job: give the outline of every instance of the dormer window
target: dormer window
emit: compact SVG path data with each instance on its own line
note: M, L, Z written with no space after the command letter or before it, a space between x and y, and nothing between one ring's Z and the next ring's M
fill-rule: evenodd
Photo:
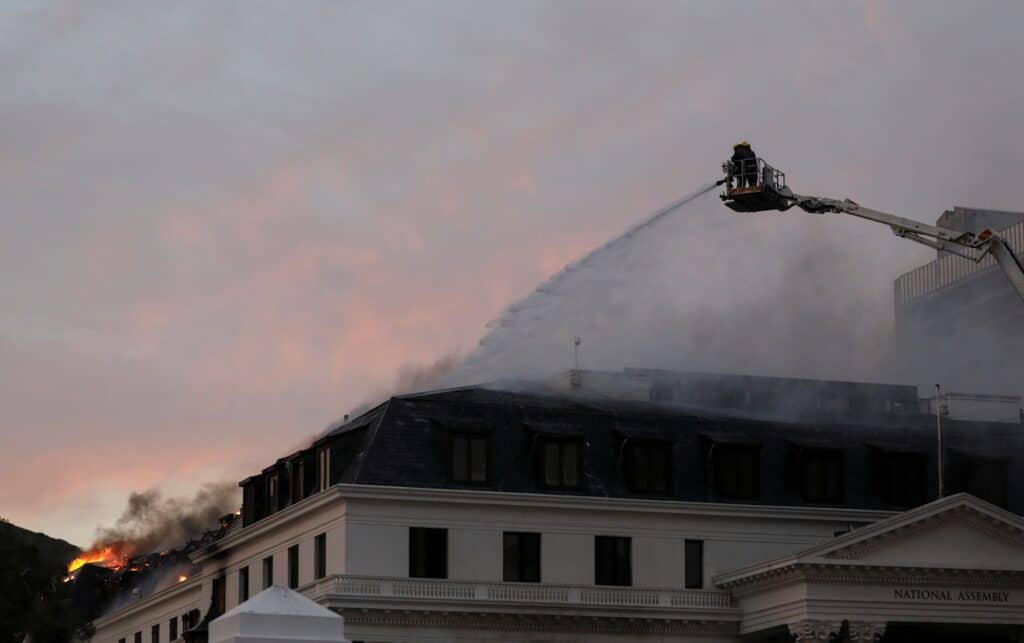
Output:
M301 456L291 463L291 468L290 472L291 482L290 486L291 492L291 502L294 503L303 499L305 491L305 464L303 458L305 456Z
M671 481L671 462L672 446L668 442L644 440L636 440L627 438L623 446L623 464L626 481L629 490L635 493L658 494L669 493Z
M275 472L268 475L266 479L267 493L267 503L268 513L272 513L278 510L279 506L279 478L278 473Z
M578 438L565 438L545 437L540 439L538 471L538 486L549 489L578 489L581 485L582 441Z
M826 504L842 504L844 497L844 464L843 451L832 449L805 449L800 452L800 488L802 499L809 503Z
M713 469L713 478L715 497L724 500L750 501L760 499L760 449L756 445L717 443L711 446L711 461Z
M450 477L453 482L482 484L487 482L489 478L488 461L489 435L480 433L470 433L466 434L454 434L451 439L451 446Z
M331 451L330 447L321 447L318 452L318 491L324 491L331 485L330 458Z

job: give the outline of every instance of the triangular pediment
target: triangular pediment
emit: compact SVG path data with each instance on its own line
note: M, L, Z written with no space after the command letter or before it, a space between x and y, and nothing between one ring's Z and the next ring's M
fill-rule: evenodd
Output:
M824 562L855 561L871 565L987 569L1024 569L1024 521L1019 517L967 494L957 494L869 526L797 555L799 562Z
M858 529L796 554L716 576L716 583L721 587L727 587L781 574L787 570L815 568L862 568L866 571L894 568L945 570L992 570L1024 572L1024 518L967 494L956 494Z

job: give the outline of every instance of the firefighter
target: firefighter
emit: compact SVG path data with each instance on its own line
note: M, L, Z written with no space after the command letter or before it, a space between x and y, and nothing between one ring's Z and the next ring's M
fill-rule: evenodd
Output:
M731 162L733 169L733 174L737 179L737 187L753 186L757 185L757 158L750 145L745 139L734 145L734 151L731 158Z

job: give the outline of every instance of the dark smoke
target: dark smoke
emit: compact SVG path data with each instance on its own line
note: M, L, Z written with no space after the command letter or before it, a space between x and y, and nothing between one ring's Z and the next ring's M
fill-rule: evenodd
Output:
M217 526L220 517L237 510L240 504L239 490L236 483L227 481L205 483L192 498L165 498L157 488L130 494L126 508L113 527L97 529L96 547L118 544L127 545L126 549L135 554L159 551L175 548L200 535L206 530Z

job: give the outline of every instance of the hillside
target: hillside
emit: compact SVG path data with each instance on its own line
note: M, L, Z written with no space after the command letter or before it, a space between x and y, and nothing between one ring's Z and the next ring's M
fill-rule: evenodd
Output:
M22 528L5 521L0 521L0 597L0 643L20 642L26 632L31 632L35 643L67 640L71 627L62 615L69 614L68 593L60 579L67 565L79 553L79 548L64 541Z

